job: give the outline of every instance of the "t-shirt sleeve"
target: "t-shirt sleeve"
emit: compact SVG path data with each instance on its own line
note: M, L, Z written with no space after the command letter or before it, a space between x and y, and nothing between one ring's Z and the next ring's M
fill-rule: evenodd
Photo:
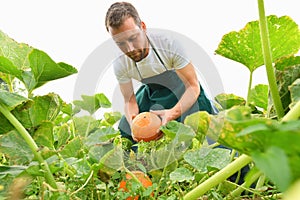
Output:
M118 82L122 84L123 83L127 83L131 81L131 79L128 74L128 70L127 69L125 65L124 67L124 61L122 65L122 59L117 59L112 63L113 67L114 73Z
M171 45L171 47L172 51L171 54L173 54L172 59L172 64L175 70L176 69L180 69L186 66L190 63L190 61L186 54L185 50L179 41L175 40L174 39Z

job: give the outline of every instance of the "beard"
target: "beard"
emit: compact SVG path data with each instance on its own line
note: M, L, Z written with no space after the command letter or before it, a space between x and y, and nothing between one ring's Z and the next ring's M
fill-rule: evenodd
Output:
M144 49L137 49L126 53L127 56L133 60L133 61L138 62L145 58L148 54L148 49L146 48L142 48Z

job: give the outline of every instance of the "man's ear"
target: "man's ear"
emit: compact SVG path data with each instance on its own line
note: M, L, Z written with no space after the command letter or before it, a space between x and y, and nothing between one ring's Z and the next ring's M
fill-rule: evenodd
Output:
M141 29L144 31L146 31L146 25L142 20L141 22Z

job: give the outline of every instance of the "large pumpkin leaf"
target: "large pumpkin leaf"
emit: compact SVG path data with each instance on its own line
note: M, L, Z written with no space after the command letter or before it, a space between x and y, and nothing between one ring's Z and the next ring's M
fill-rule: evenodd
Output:
M248 23L247 23L245 27L241 30L239 32L233 31L223 36L222 40L217 48L216 53L225 57L241 63L244 65L252 72L257 68L264 64L261 41L259 23L258 21L253 21ZM290 17L286 16L279 17L272 15L267 17L268 28L269 32L269 38L273 61L274 61L282 57L294 54L298 52L300 47L300 32L297 25Z
M17 76L18 70L24 70L29 69L29 67L28 54L32 51L32 47L28 46L28 45L23 43L19 43L12 39L7 35L0 30L0 62L1 64L1 59L5 58L7 62L9 61L10 68L4 65L0 65L0 71L5 70L9 70L11 75Z
M252 157L257 167L269 177L270 177L279 188L281 191L285 191L289 186L291 184L292 176L289 164L288 158L284 151L281 149L277 147L268 147L265 152L254 152L252 153Z
M6 91L0 90L0 103L4 104L9 110L11 110L15 108L17 106L28 100L28 99L22 96L15 93L11 93Z
M196 112L190 115L185 118L184 123L192 128L196 134L196 136L195 138L201 143L203 143L204 140L208 129L210 124L210 116L207 112L203 111L198 111L200 112Z
M299 144L300 138L300 121L298 120L281 123L276 120L274 120L267 118L258 118L251 114L251 109L246 107L240 106L242 107L235 107L220 113L216 116L212 114L209 120L210 125L206 132L208 136L216 140L223 145L237 150L241 153L244 153L253 157L259 168L264 171L269 170L266 175L277 184L281 190L285 190L289 186L295 181L300 178L300 148ZM281 169L286 176L281 178L277 169L277 165L281 165ZM205 126L207 122L202 122L208 119L204 118L201 122ZM279 156L284 154L286 158Z
M46 53L40 50L34 49L33 49L31 53L29 55L30 67L34 76L36 83L35 87L32 89L34 89L44 84L49 81L54 80L68 76L78 72L77 71L76 68L72 67L72 66L65 63L57 63L52 60Z
M212 169L217 169L219 170L226 166L230 163L230 150L221 148L210 149L208 148L203 148L196 150L187 152L184 156L184 160L200 172L202 173L206 173Z
M246 101L245 99L234 94L230 94L220 93L222 94L218 94L215 98L216 101L220 104L223 109L228 109L234 106L236 106L245 105Z
M9 159L11 164L14 165L19 165L28 164L32 160L34 156L32 152L27 144L23 138L16 130L13 130L0 137L0 152L4 153Z
M40 50L31 47L25 44L16 42L1 31L0 32L0 67L1 77L6 83L11 81L9 76L16 77L23 82L25 86L28 90L30 92L44 84L49 81L54 80L68 76L77 73L77 69L67 64L62 62L58 63L54 62L46 53Z
M12 109L12 114L20 121L25 128L30 128L39 126L43 121L54 121L57 116L60 110L61 106L61 101L60 97L56 94L52 93L49 94L44 96L37 96L32 99L32 101L29 101L22 105L18 106L13 110Z

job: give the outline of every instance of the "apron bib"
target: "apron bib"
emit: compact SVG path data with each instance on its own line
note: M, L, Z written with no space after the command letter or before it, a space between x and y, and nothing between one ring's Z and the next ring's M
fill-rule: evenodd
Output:
M149 40L154 52L162 65L166 70L161 74L146 78L143 78L139 70L135 64L137 70L141 78L141 81L143 84L136 93L136 98L140 113L145 112L151 110L156 110L169 109L175 106L185 91L185 85L174 70L168 70L161 59L159 55ZM183 122L186 116L198 111L206 111L212 114L213 110L210 100L207 98L203 89L199 82L200 88L200 94L197 100L191 107L191 108L184 113L178 118L176 120L180 122ZM129 125L125 116L124 115L121 119L118 127L120 131L122 136L127 138L133 141L131 135L131 129Z

